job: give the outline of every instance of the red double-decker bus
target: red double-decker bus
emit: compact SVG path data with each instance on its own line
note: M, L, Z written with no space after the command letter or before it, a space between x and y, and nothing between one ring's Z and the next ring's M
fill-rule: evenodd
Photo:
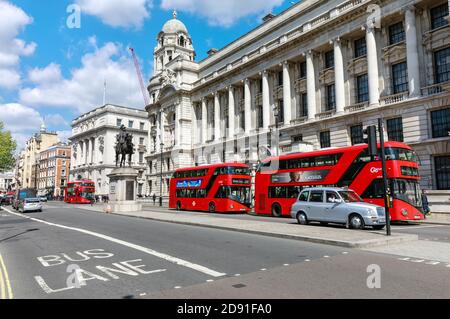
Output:
M94 201L95 193L95 183L90 180L79 180L81 181L68 182L64 192L64 202L72 204L90 204L93 199Z
M354 146L322 150L318 151L266 158L259 166L255 177L255 213L277 216L289 216L291 207L303 187L328 186L347 187L357 192L368 203L384 206L382 169L380 152L373 162L369 155L367 143ZM424 219L421 200L421 190L419 184L420 177L418 171L419 165L417 156L409 146L403 143L395 142L386 142L386 162L389 185L392 195L390 213L392 221L420 220Z
M221 163L223 164L208 165L176 170L170 181L169 209L188 210L229 213L236 212L246 213L250 211L251 201L251 182L250 169L246 164L232 163Z

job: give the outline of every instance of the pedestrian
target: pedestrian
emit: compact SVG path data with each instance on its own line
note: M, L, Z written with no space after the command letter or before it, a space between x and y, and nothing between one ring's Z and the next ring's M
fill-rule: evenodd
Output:
M156 195L157 194L153 193L153 203L155 206L156 202Z
M424 214L425 219L427 214L428 216L430 213L430 209L428 199L426 195L424 190L422 190L421 198L422 202L422 207Z

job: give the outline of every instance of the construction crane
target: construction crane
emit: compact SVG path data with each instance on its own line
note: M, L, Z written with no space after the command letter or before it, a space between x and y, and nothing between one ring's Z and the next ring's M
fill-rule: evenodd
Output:
M150 101L147 90L145 88L143 80L141 71L135 52L134 48L130 48L132 47L128 48L130 49L134 62L139 82L143 96L144 100L145 106L150 105Z

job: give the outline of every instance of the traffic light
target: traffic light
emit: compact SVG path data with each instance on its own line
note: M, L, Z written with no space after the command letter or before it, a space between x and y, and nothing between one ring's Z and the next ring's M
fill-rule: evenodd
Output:
M373 157L378 155L377 144L377 130L376 126L372 125L374 126L369 126L363 131L364 137L364 143L368 143L368 147L369 155Z

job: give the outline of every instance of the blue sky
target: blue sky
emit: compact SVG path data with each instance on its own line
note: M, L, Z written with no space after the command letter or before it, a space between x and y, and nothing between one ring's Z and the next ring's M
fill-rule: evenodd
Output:
M172 18L172 10L177 9L178 19L184 22L190 32L197 54L197 61L203 60L209 48L221 48L259 25L262 17L268 12L279 13L292 5L292 1L278 0L221 0L122 0L0 0L0 118L18 141L20 147L30 135L38 130L43 120L50 130L59 132L64 140L70 135L70 123L73 118L102 104L103 98L103 82L107 81L107 102L133 107L143 107L143 101L132 60L128 50L131 45L137 52L145 83L149 80L152 70L153 52L157 35L166 21ZM70 4L77 4L81 11L80 28L68 28L66 21L70 14L66 11Z

